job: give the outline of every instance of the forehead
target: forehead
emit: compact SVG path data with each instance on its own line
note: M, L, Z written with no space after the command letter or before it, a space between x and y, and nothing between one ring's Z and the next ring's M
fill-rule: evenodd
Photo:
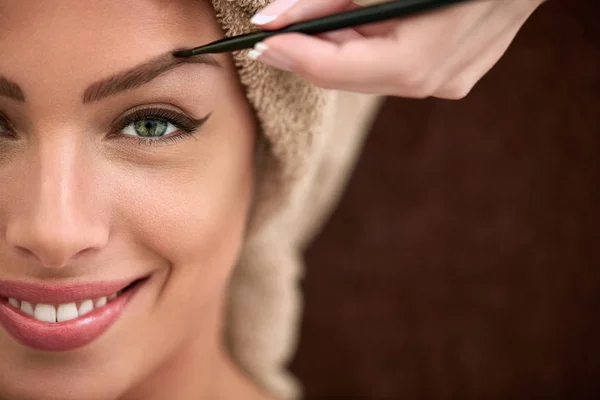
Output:
M2 55L0 62L0 74L19 82L25 86L50 85L58 80L67 79L75 85L88 84L99 77L122 69L179 47L192 47L219 36L220 31L211 6L207 0L128 0L124 1L104 0L85 1L77 0L0 0L0 51Z

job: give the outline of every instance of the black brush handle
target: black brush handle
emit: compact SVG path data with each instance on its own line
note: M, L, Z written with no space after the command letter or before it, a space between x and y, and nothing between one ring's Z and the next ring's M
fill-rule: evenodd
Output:
M257 43L271 36L284 33L301 33L313 35L373 23L406 16L447 6L469 0L397 0L376 5L357 9L312 20L297 23L278 30L268 31L259 31L219 40L193 49L178 51L172 54L177 57L186 57L208 53L220 53L251 48Z

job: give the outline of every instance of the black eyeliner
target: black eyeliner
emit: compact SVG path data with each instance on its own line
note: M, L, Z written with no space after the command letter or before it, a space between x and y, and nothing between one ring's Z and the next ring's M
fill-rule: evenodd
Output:
M193 136L196 132L211 116L212 112L208 113L206 116L199 119L195 119L178 112L166 108L156 107L148 107L135 110L124 117L116 123L116 127L111 129L110 137L115 136L121 138L137 140L141 144L150 145L170 143ZM160 120L174 125L181 133L170 134L166 136L146 137L127 135L119 133L132 123L143 119L152 120Z
M182 130L189 131L196 129L207 120L211 113L200 119L194 119L175 111L164 108L156 107L148 107L146 108L142 108L135 110L120 120L117 124L119 130L121 130L133 122L145 119L151 120L152 119L165 121L170 123Z
M3 136L13 139L16 139L14 129L12 125L8 119L4 114L0 113L0 128L4 129L9 133Z

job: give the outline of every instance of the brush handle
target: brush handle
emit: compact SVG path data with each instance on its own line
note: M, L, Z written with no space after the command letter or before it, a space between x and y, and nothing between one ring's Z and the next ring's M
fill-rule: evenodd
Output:
M312 35L378 22L410 15L463 2L469 0L398 0L371 6L365 7L291 25L278 30L268 31L259 31L223 39L212 43L189 50L178 51L173 55L179 57L187 57L199 54L212 53L220 53L251 48L257 43L277 34L288 33L300 33Z

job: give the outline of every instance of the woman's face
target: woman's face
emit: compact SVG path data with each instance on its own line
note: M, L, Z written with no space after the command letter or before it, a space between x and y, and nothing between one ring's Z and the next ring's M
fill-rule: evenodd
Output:
M191 344L200 339L215 344L226 283L240 250L251 196L255 124L229 56L221 55L198 58L174 65L168 53L178 48L193 47L222 37L209 1L177 0L79 1L0 0L0 297L0 398L71 399L105 399L118 397L163 365L198 346ZM120 290L138 278L147 278L103 305L102 298ZM40 322L52 318L65 319L60 322Z

